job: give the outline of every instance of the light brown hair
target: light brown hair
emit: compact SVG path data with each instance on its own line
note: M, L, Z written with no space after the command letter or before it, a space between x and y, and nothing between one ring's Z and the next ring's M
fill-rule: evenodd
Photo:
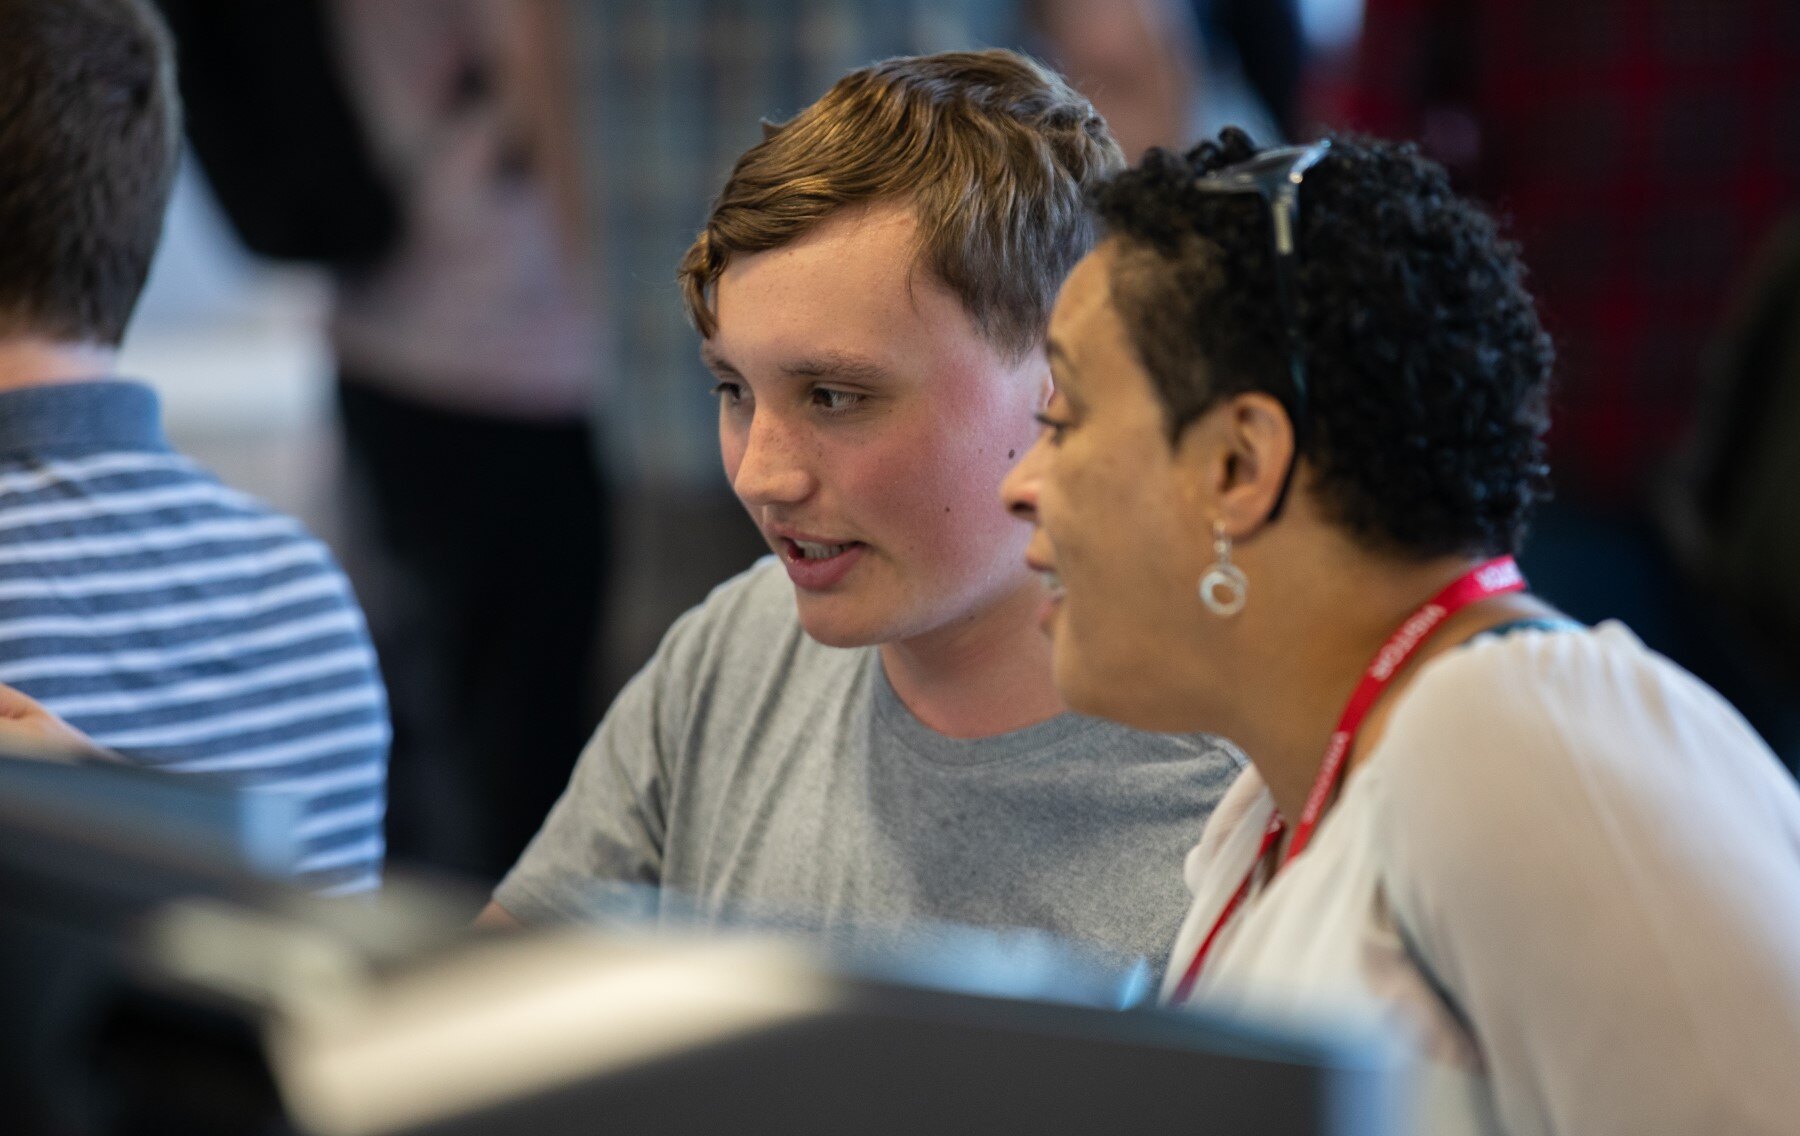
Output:
M981 333L998 349L1016 358L1040 343L1060 281L1092 244L1095 230L1087 208L1087 191L1124 165L1119 149L1092 105L1046 67L1011 51L989 50L890 59L850 73L792 121L765 127L765 139L739 157L699 236L682 261L679 276L690 318L704 337L716 332L711 290L734 255L765 251L797 239L841 208L885 201L910 202L919 227L920 263L955 293Z

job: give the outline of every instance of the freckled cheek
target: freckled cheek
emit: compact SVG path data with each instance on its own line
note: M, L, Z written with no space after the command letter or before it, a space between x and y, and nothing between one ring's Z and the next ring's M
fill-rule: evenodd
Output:
M880 491L887 503L887 514L892 517L896 546L911 555L927 557L946 567L969 567L984 563L995 554L998 527L1017 528L1021 537L1029 534L1006 515L998 497L998 487L1005 470L986 456L972 449L922 446L909 449L903 458L879 470Z
M735 484L745 451L745 442L743 432L735 427L721 414L718 432L721 459L729 483Z

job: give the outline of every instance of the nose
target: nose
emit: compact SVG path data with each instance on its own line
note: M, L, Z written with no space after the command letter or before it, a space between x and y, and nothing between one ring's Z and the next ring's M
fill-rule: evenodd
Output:
M733 490L746 506L791 505L805 500L816 488L816 481L804 458L804 447L793 429L768 410L757 410L742 429L741 447L732 477Z
M1044 443L1041 439L1032 445L1023 458L1003 479L1000 490L1001 500L1007 511L1017 519L1033 524L1037 524L1038 512L1037 508L1041 458Z

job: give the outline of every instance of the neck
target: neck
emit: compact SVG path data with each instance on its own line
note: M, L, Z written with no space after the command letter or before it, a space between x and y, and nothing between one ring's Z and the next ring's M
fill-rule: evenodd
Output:
M0 391L96 379L111 375L117 360L116 349L91 344L63 342L33 338L0 339Z
M1301 813L1345 704L1378 650L1417 609L1480 560L1451 557L1398 568L1390 562L1345 564L1305 580L1250 637L1243 650L1254 658L1254 674L1260 677L1255 698L1224 731L1250 755L1282 815L1292 824ZM1447 619L1425 641L1413 658L1396 672L1355 737L1348 762L1353 767L1378 738L1396 698L1424 663L1486 627L1523 616L1541 616L1551 610L1531 598L1511 594L1476 602Z
M1049 642L1036 625L1036 616L1045 596L1042 584L1033 576L980 612L917 637L881 645L881 659L890 684L909 711L928 727L953 738L987 737L1016 730L1050 719L1065 710L1053 683Z

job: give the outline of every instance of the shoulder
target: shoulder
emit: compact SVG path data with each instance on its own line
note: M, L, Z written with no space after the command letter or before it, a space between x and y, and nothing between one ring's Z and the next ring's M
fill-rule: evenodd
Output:
M189 459L165 449L120 448L75 455L52 455L0 461L0 656L11 659L68 651L78 642L84 650L199 649L204 637L250 632L286 644L280 657L302 650L301 631L331 631L330 642L367 639L358 604L334 556L298 521L223 483ZM211 665L236 673L251 664L221 644Z
M1800 895L1800 795L1767 748L1719 696L1614 624L1590 630L1524 631L1472 643L1433 660L1403 694L1383 737L1345 793L1367 794L1365 821L1385 900L1414 958L1475 1029L1503 1116L1565 1115L1573 1132L1746 1130L1741 1113L1725 1121L1707 1110L1767 1108L1775 1081L1756 1073L1762 1054L1793 1051L1800 972L1795 963L1793 915ZM1791 1119L1791 1106L1763 1113Z
M704 656L734 655L740 647L759 642L765 649L775 641L786 641L801 633L791 587L774 556L761 558L749 568L714 587L704 600L677 618L665 636L657 655L667 661L691 661Z
M1478 776L1488 779L1541 777L1573 763L1592 769L1624 761L1637 773L1661 763L1686 764L1703 748L1750 754L1763 747L1737 713L1721 697L1679 667L1649 649L1621 624L1609 623L1592 629L1522 630L1501 636L1481 637L1430 662L1403 696L1375 753L1391 772L1425 783Z
M733 622L766 626L799 627L792 586L775 555L765 555L741 572L716 586L693 612L701 617L716 622Z
M1730 705L1702 683L1644 645L1622 625L1608 624L1592 629L1522 631L1472 642L1432 661L1403 695L1364 770L1392 861L1453 876L1461 865L1471 881L1499 869L1492 852L1505 847L1514 860L1527 856L1521 833L1536 856L1591 854L1594 841L1634 844L1709 820L1738 802L1787 802L1778 782L1785 777L1773 755ZM1769 816L1780 826L1791 818Z
M646 671L665 709L697 714L706 705L726 705L738 712L779 702L790 696L816 694L825 683L849 681L849 676L860 673L867 651L825 647L809 637L800 625L791 583L775 557L765 557L743 572L716 587L705 600L678 618L668 631Z
M154 568L167 569L170 587L206 567L206 580L285 582L302 575L325 575L341 583L341 573L331 553L300 521L231 486L185 455L168 449L120 447L77 453L12 454L0 462L0 541L10 550L0 565L0 578L26 572L39 578L79 576Z
M765 757L778 762L793 748L783 742L815 736L826 707L847 704L868 686L857 686L870 652L827 648L808 638L800 626L790 584L777 561L768 557L723 583L671 625L651 660L620 691L581 755L570 793L552 814L552 824L564 816L614 818L625 808L634 808L650 831L646 844L660 850L668 814L686 799L721 799L744 788L738 779L750 763Z
M76 446L54 444L41 448L14 448L0 457L0 508L10 519L0 535L11 540L30 540L52 530L64 536L91 531L150 532L206 522L237 521L257 522L256 535L275 539L312 540L304 525L246 492L225 484L212 472L186 454L159 446L106 445L103 437L98 442Z

